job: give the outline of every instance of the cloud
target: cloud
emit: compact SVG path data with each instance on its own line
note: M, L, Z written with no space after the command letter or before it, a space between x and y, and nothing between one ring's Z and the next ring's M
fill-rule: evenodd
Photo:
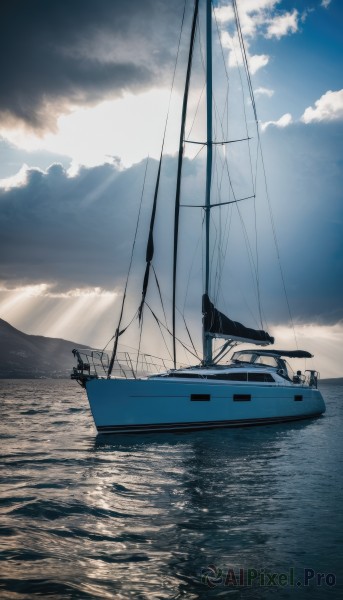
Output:
M331 0L322 0L321 5L322 7L327 8L329 8L327 7L331 4Z
M45 172L35 169L26 170L26 183L7 190L0 190L0 227L3 232L0 243L2 279L11 287L40 284L57 286L55 292L62 292L79 287L108 287L113 266L106 258L111 252L111 247L115 238L117 250L127 244L121 228L130 228L129 223L132 217L133 205L132 196L137 185L141 170L138 166L132 173L131 190L127 190L125 184L126 175L113 165L106 165L91 169L81 169L76 177L69 177L61 165L54 164ZM119 286L124 276L125 268L119 261L116 265L116 276ZM120 204L125 207L120 220L115 216Z
M315 108L311 107L307 107L300 120L307 124L313 122L343 120L343 89L338 91L327 91L320 99L315 102Z
M6 191L12 188L15 188L23 186L27 183L27 178L28 166L25 164L23 164L19 171L15 175L0 179L0 187Z
M6 292L20 294L28 298L33 297L54 298L78 298L82 297L91 298L97 298L110 296L112 297L116 295L111 291L103 289L99 287L88 288L84 287L80 288L73 288L63 292L53 292L53 285L44 283L39 284L9 287L0 283L0 292Z
M267 65L269 61L269 57L266 55L250 55L248 58L249 68L252 75L253 75L260 69Z
M275 15L275 9L281 0L246 0L238 5L238 9L239 17L243 35L245 39L245 45L250 71L252 75L269 63L269 56L266 54L257 55L250 52L251 41L259 35L263 35L267 40L272 38L279 39L282 37L298 31L298 25L299 13L294 8L293 12L285 12ZM222 27L221 39L223 47L229 49L229 66L239 66L243 63L240 55L239 42L237 33L230 33L226 28L234 23L234 13L231 4L219 6L215 12L217 21ZM306 18L305 12L302 18Z
M125 282L143 184L145 165L144 161L127 169L120 169L115 163L82 169L71 178L61 165L54 164L46 172L28 168L26 183L0 191L0 268L3 290L16 290L19 296L29 289L44 303L86 298L95 303L98 297L110 302L113 296L103 294L121 292ZM287 114L267 128L264 137L264 151L280 249L293 316L301 322L333 323L342 318L342 235L341 172L339 161L342 153L340 128L334 123L322 128L311 128L310 135L303 135L304 126L286 127L292 118ZM249 261L238 213L235 208L232 212L228 253L229 260L223 275L223 297L230 305L229 313L235 318L253 326L241 295L241 289L249 291L244 296L255 309ZM261 269L260 278L264 311L271 323L284 323L287 318L266 201L260 199L257 204L258 236ZM173 207L175 185L176 157L166 157L162 166L161 196L156 217L155 264L164 294L170 299ZM201 279L201 252L195 253L201 234L202 212L183 208L180 229L180 289L190 281L189 290L196 298L191 300L200 303L199 283ZM145 261L146 242L157 164L150 160L144 195L142 215L136 246L130 297L140 297ZM185 160L183 184L184 202L190 204L203 197L204 186L202 162ZM250 200L240 204L241 214L255 247L255 223ZM232 171L234 184L242 192L241 175L236 169ZM236 145L231 148L230 156L240 165L240 148ZM190 278L190 266L194 260L195 267ZM243 163L241 170L246 175L247 170ZM258 189L263 183L258 179Z
M298 11L294 8L293 12L284 13L284 14L277 16L270 20L267 29L265 36L267 38L272 38L274 37L278 39L291 33L296 33L298 30L298 19L299 15Z
M307 12L305 11L301 17L296 9L291 12L274 12L281 0L244 0L238 4L238 12L243 34L246 38L253 38L260 34L269 39L272 38L280 39L282 37L298 31L298 20L306 18ZM234 13L231 5L223 5L216 9L216 17L218 22L223 25L229 24L234 21Z
M46 172L36 169L26 169L26 181L19 181L20 185L0 189L0 270L3 287L12 288L44 284L49 287L43 290L45 295L66 293L76 289L96 289L111 290L116 286L121 289L126 276L143 184L146 160L126 170L115 164L106 164L91 168L81 168L72 178L60 164L52 165ZM140 266L144 263L149 214L156 170L156 161L150 159L145 189L146 209L143 213L136 248ZM165 209L169 219L164 223L161 235L168 240L171 235L170 221L173 208L170 199L175 193L174 181L169 179L168 170L175 160L166 158L163 167L164 187L168 205ZM186 184L188 175L196 168L186 160L184 170ZM194 185L197 190L199 185L195 180Z
M237 34L231 35L227 31L223 31L221 35L221 41L223 48L229 49L229 54L228 63L229 67L237 67L243 65L243 60L242 55L240 49L239 40ZM251 55L249 52L249 44L245 43L245 47L250 71L253 76L259 69L260 69L268 64L269 60L269 56L265 55Z
M326 92L320 99L315 102L315 108L311 107L307 107L300 119L300 121L306 124L317 122L326 122L343 120L343 90ZM270 126L282 128L286 127L294 122L291 113L287 113L275 121L268 121L261 124L262 132ZM263 93L257 89L255 93Z
M261 127L262 131L266 130L270 125L280 128L284 128L291 124L293 121L292 115L290 113L286 113L276 121L268 121L261 124Z
M61 0L52 3L41 0L29 3L25 0L6 3L2 10L0 25L0 67L1 71L0 112L1 122L10 126L19 121L36 130L54 127L57 116L76 106L95 103L106 98L120 97L124 91L140 91L146 89L156 82L161 83L169 71L165 68L174 61L183 5L181 0L171 3L161 0L130 0L129 5L115 0L102 0L99 4L92 0Z
M274 94L274 90L268 88L262 87L260 87L255 90L254 91L255 96L261 95L265 95L269 97L272 97Z
M253 37L269 21L273 10L280 1L281 0L245 0L239 3L238 10L239 17L242 29L243 35L247 37ZM216 9L216 17L218 22L222 24L231 23L234 19L234 13L231 4L223 5Z
M67 150L73 164L79 165L94 166L108 162L111 156L119 156L125 167L139 161L148 153L156 158L160 155L162 134L165 122L170 94L170 90L161 88L138 94L125 93L122 98L99 103L97 106L80 109L71 114L58 117L56 133L47 132L43 136L33 132L29 134L19 128L2 130L3 138L27 152L38 149L47 151L57 156ZM178 94L174 93L171 113L168 120L168 135L165 141L165 149L171 153L178 148L179 117L181 102Z

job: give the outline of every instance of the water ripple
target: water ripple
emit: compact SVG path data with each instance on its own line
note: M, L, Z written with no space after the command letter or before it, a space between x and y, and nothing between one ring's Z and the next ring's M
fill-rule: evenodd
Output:
M85 396L71 381L0 381L3 451L0 560L1 568L0 597L12 600L98 598L151 600L224 598L269 599L277 593L280 598L343 598L339 577L342 573L342 531L341 490L343 486L342 451L342 388L329 387L324 391L329 410L324 418L301 423L256 428L175 434L96 436ZM262 569L287 573L292 566L299 578L305 568L338 575L337 585L300 587L227 586L221 574L210 588L200 576L210 565L225 574L225 569Z

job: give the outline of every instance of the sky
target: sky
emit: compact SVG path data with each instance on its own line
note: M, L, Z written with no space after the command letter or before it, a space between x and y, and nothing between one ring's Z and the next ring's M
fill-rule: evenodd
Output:
M41 0L4 0L0 25L0 294L0 317L27 333L59 337L102 348L113 335L128 268L147 161L149 157L139 233L135 249L138 259L133 270L128 314L136 306L144 271L144 253L155 177L170 93L185 0L134 0L124 3L113 0L60 0L56 2ZM279 346L305 348L315 354L315 366L324 378L343 376L343 243L342 227L343 39L343 7L340 0L237 0L258 114L272 215L267 201L261 203L258 223L262 232L259 241L260 291L266 321ZM156 261L166 294L170 296L170 281L167 276L176 162L185 57L192 5L188 0L164 149L162 207L158 220L160 231L155 237L160 249ZM222 57L235 85L241 68L230 0L215 1L216 64ZM243 302L237 290L245 286L244 258L239 246L229 246L230 264L224 289L231 317L250 325L252 294L247 286ZM188 210L181 231L186 239L181 267L184 288L195 288L201 265L194 257L200 239L194 229L199 219ZM183 187L187 200L202 195L204 156L193 147L186 150ZM203 116L203 80L194 76L194 94L190 96L190 113ZM202 322L198 301L192 295L188 317L193 327ZM232 149L232 161L239 173L240 155ZM191 137L203 132L197 120ZM233 240L240 225L233 220ZM254 223L246 216L248 233Z

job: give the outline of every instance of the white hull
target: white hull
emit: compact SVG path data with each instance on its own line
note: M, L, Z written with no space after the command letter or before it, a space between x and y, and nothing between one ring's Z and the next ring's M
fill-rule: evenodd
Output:
M171 431L254 425L296 420L318 416L325 411L325 405L320 392L312 387L290 384L283 385L253 384L243 384L201 381L183 381L164 378L148 379L91 379L86 382L86 389L95 424L99 433Z

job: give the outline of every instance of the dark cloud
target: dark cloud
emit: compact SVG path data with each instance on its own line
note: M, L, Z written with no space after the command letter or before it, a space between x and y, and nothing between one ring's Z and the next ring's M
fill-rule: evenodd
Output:
M82 168L77 176L70 178L60 164L53 164L46 173L36 169L29 170L26 185L0 192L0 279L13 287L24 284L48 283L54 285L54 291L62 292L73 288L98 286L110 289L122 286L126 275L133 240L144 177L146 162L144 161L123 172L114 165L104 165L92 168ZM155 234L156 243L160 248L156 262L167 262L166 254L171 248L161 249L162 240L170 242L172 238L171 220L173 215L173 199L175 192L175 179L170 172L175 166L175 159L166 158L163 170L164 182L161 188L163 199L157 215L157 222L162 221L162 229ZM156 161L150 159L145 187L143 207L136 250L139 286L141 282L145 258L146 244L155 175L157 168ZM184 172L190 176L195 170L189 163ZM166 220L163 212L168 202Z
M154 83L161 83L166 75L170 83L170 73L166 73L166 67L174 60L182 12L183 1L169 2L165 0L132 0L124 3L117 0L81 0L49 2L45 0L3 0L0 10L0 64L1 76L0 99L0 113L2 120L19 119L30 126L37 128L52 126L59 111L65 110L69 103L91 103L109 96L118 96L125 90L136 91Z
M26 186L0 192L0 278L13 286L25 283L52 283L59 291L81 287L98 286L109 289L122 287L127 271L143 182L145 161L123 171L112 165L103 165L92 169L83 168L76 177L68 178L61 165L53 165L46 173L31 169ZM270 130L264 138L265 156L281 260L293 318L303 322L335 323L343 318L343 265L341 179L341 135L337 124L326 127L319 125L309 129L303 125L285 130ZM234 210L227 255L228 265L224 272L219 306L233 316L253 326L246 304L256 307L247 252L239 218ZM264 311L269 323L286 323L288 316L266 202L257 205L259 230L260 282ZM171 251L176 159L167 157L164 162L162 177L161 198L157 216L155 263L166 298L171 298ZM188 290L189 301L200 310L201 254L198 244L201 240L201 211L182 209L180 256L180 298ZM145 249L157 162L150 160L140 229L135 253L134 287L139 296L144 271ZM191 203L203 198L203 181L197 162L185 161L185 178L182 189L186 192L185 202ZM254 249L254 220L251 201L241 204L241 211Z
M106 165L91 169L82 169L76 178L68 178L61 165L55 164L45 173L35 169L29 171L27 185L1 193L1 235L2 276L9 284L46 282L56 285L56 289L60 291L76 287L95 286L114 287L114 283L120 283L125 272L125 264L115 258L121 255L124 243L126 249L128 233L132 228L131 223L137 212L137 200L143 179L142 168L138 166L129 172L120 173L114 166Z

